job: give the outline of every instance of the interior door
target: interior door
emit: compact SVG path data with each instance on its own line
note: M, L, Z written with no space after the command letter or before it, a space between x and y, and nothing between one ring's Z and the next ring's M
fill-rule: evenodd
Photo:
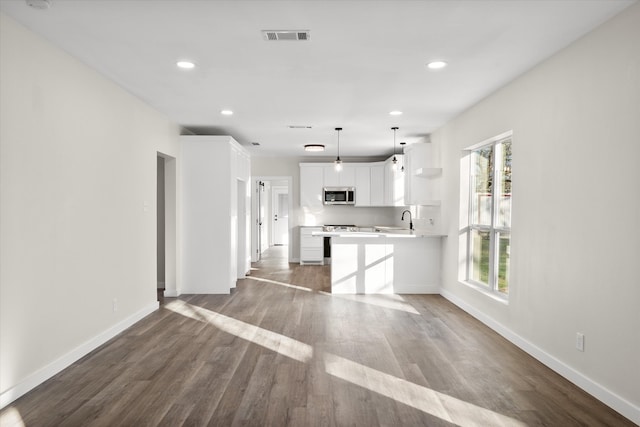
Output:
M289 203L288 198L289 196L287 187L273 187L272 191L273 199L272 205L273 209L272 213L273 215L273 245L288 245L289 214L288 209Z

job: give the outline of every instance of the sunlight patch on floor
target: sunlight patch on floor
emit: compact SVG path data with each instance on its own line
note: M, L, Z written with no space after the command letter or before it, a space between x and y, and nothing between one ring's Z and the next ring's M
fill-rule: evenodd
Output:
M281 286L307 292L313 292L313 290L311 289L296 285L286 283L263 278L255 277L248 277L252 280L261 281L259 282L264 282Z
M329 292L321 291L317 291L304 287L287 283L264 278L254 277L246 277L249 279L307 292L312 292L331 297L361 303L378 306L379 307L403 311L412 314L420 314L413 306L405 302L403 298L399 295L389 294L380 295L376 294L333 294Z
M392 309L407 312L407 313L419 315L420 313L411 305L405 302L401 296L392 294L347 294L333 294L321 291L319 293L331 296L337 298L376 306L378 307Z
M410 406L423 412L463 427L480 426L525 426L527 425L517 420L448 395L366 366L348 359L329 353L323 353L324 366L327 374L392 399L399 403ZM208 323L225 332L300 362L309 363L315 354L312 346L286 336L180 300L174 300L165 305L166 309L198 321Z
M5 427L25 427L23 420L19 411L14 407L10 407L2 412L0 415L0 426Z
M225 332L261 346L295 360L302 362L307 362L311 360L313 356L313 348L309 345L288 337L259 327L210 310L190 304L181 300L175 300L166 304L165 308L179 314L193 319L199 321L206 322Z
M325 370L328 374L364 388L434 416L462 427L479 426L526 426L526 424L514 419L456 398L377 370L338 356L328 353L324 355Z

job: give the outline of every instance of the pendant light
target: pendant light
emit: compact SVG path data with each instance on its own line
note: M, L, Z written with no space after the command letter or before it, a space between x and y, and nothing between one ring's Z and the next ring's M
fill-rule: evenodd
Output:
M392 127L391 129L393 130L394 134L394 143L392 165L392 170L395 171L397 170L397 165L398 161L396 157L396 132L398 129L398 127Z
M337 156L335 161L334 162L334 167L337 172L340 172L342 169L342 162L340 158L340 145L339 141L340 139L339 135L342 128L338 127L334 129L337 131Z
M405 168L404 165L405 161L404 154L404 147L406 144L406 142L400 142L401 148L401 154L403 155L403 159L402 163L401 172L404 172Z

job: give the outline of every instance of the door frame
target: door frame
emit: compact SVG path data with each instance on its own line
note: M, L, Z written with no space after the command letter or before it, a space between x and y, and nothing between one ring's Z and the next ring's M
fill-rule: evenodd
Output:
M271 245L276 245L276 225L275 212L279 209L275 206L279 206L279 195L283 194L287 194L287 205L290 194L288 186L278 185L277 186L272 184L271 189L271 208L270 229ZM287 216L287 240L288 238L289 228L288 224L289 220L289 216Z
M252 262L258 261L260 254L258 244L259 239L258 236L259 229L258 224L258 189L257 182L261 181L265 182L280 181L286 181L286 185L289 194L288 201L289 214L288 235L288 262L292 262L293 256L293 247L292 218L294 217L292 192L293 188L293 180L292 176L260 176L251 176L252 189L251 204L251 246L251 258Z
M164 228L165 282L165 286L164 297L176 297L180 295L181 291L178 280L177 224L178 210L177 206L178 194L178 163L176 158L170 155L157 151L156 156L164 159L164 217L165 223ZM156 252L158 243L156 240ZM156 239L158 238L156 231Z

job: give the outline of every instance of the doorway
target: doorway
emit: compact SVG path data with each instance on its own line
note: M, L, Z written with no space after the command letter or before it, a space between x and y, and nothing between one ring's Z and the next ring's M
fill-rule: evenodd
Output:
M176 241L176 158L157 152L157 177L156 216L157 223L156 232L156 250L157 272L156 289L158 301L162 302L164 297L173 297L178 296L176 273L177 260Z
M288 204L289 194L287 186L272 186L272 214L271 218L272 224L271 228L272 232L272 237L271 241L273 246L283 246L288 244L289 216Z
M255 176L252 181L252 202L251 237L252 252L251 261L255 262L259 261L265 251L276 246L284 248L276 252L283 254L283 258L290 262L292 258L292 240L290 215L293 211L291 194L292 182L292 177L286 176Z
M250 269L250 261L247 250L249 246L249 241L250 231L249 227L250 219L250 213L247 209L248 202L247 183L246 181L238 180L237 183L237 261L237 279L245 278L247 273Z
M166 249L165 226L165 159L157 155L157 197L156 201L157 227L157 249L156 253L157 261L157 301L163 301L165 288L165 264L166 260L165 255Z

